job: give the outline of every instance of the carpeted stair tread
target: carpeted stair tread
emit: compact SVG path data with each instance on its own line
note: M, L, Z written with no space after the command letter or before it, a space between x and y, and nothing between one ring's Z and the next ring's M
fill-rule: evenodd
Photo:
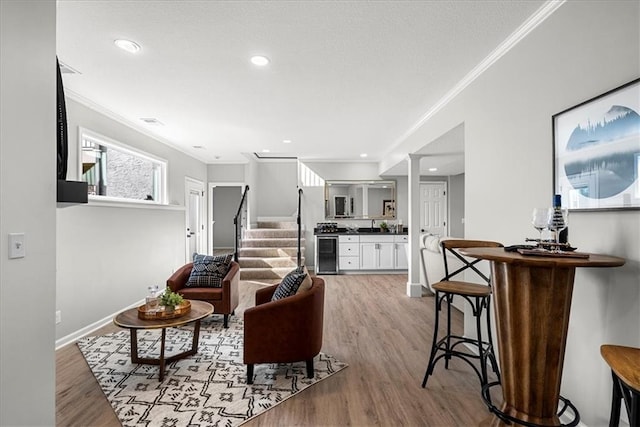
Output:
M297 223L294 221L257 221L257 228L261 228L282 229L297 229Z
M274 279L273 280L281 279L294 269L296 265L288 267L264 268L242 268L240 271L240 280Z
M298 242L297 238L262 238L258 239L242 239L242 248L255 247L273 247L277 248L284 247L297 247ZM305 239L301 239L301 246L305 246Z
M285 267L289 267L293 268L297 266L297 257L285 256L287 257L239 257L238 261L241 269L248 268L264 268Z
M239 258L250 257L263 257L267 258L272 257L297 257L297 247L278 247L280 248L272 247L244 247L239 249ZM305 247L303 245L300 252L305 253Z
M250 229L245 231L245 239L264 238L297 238L297 229L286 229L264 228L256 228L254 229Z

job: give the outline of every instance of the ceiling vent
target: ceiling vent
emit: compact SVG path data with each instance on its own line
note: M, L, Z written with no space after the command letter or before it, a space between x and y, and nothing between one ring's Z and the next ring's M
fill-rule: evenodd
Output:
M139 119L147 124L155 126L163 126L164 124L155 118L141 118Z
M59 61L60 69L61 73L64 74L83 74L66 64L61 61Z

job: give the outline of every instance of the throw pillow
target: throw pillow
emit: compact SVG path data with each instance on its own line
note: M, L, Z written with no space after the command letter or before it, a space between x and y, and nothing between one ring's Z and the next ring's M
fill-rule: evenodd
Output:
M222 287L222 282L228 271L233 258L233 254L227 254L216 256L203 255L199 254L194 254L193 259L193 267L189 279L184 287L211 287L218 288Z
M302 283L298 289L296 293L297 294L308 291L312 286L312 280L310 275L307 270L306 266L298 267L298 269L302 269L302 270L306 275Z
M298 267L286 275L282 280L276 289L272 297L272 301L279 300L290 296L295 295L298 289L307 275L302 269L302 267Z

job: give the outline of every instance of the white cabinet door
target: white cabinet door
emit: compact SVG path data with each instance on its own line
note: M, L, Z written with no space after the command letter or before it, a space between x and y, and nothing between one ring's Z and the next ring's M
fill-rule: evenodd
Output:
M376 269L377 261L377 247L378 243L360 243L360 269Z
M381 243L367 242L360 244L360 268L365 270L382 269L389 270L394 269L394 243L387 242Z
M395 269L408 269L407 249L408 243L394 243L395 248Z
M375 268L381 269L390 270L394 269L394 260L395 256L394 243L378 243L378 250L377 267Z

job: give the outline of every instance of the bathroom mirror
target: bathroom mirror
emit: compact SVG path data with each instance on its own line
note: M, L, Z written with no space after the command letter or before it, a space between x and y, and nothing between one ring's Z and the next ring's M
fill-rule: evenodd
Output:
M325 181L325 219L396 219L396 180L370 180L368 181Z

